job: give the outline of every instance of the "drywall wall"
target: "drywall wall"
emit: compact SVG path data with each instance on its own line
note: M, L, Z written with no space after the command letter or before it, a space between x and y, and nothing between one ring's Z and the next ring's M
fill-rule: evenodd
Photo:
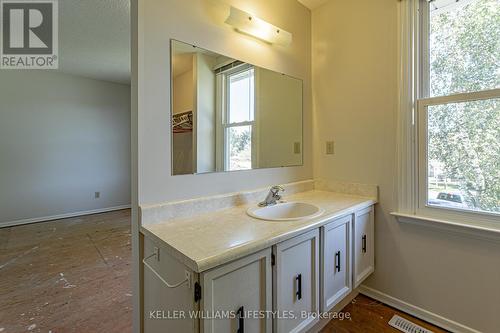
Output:
M0 98L2 106L0 112L0 224L19 220L32 219L126 205L130 205L130 86L46 71L2 71L0 78ZM100 199L94 198L94 192L100 192Z
M315 177L336 180L375 184L380 186L380 203L376 208L376 271L366 283L368 287L458 323L482 332L497 332L500 325L498 314L500 299L500 267L498 263L500 243L458 235L426 226L402 224L388 214L397 209L396 187L397 163L396 159L398 54L397 38L398 2L393 0L371 0L347 1L333 0L312 11L313 50L314 166ZM335 155L324 155L326 140L335 140Z
M173 113L176 114L191 111L193 111L194 90L193 73L193 68L179 75L173 79L173 89L172 93L173 99ZM191 58L193 56L189 55Z
M216 83L215 73L213 71L216 61L216 56L201 53L197 53L194 57L196 60L196 83L195 120L195 124L196 150L196 173L214 172L216 167L216 154L215 150L216 130L215 122L216 116L216 103L215 99Z
M295 0L261 0L251 1L231 0L227 1L197 0L174 1L170 0L148 0L139 3L138 30L138 83L139 87L138 106L138 156L139 160L138 181L138 190L139 204L149 204L261 187L277 183L285 183L312 177L310 68L311 48L310 11ZM304 140L305 166L198 175L171 176L171 167L170 104L170 58L170 39L180 40L221 54L296 77L304 79ZM224 23L229 11L230 4L252 13L293 33L293 43L288 46L271 45L248 36L235 32L233 28Z
M258 167L263 167L289 165L300 165L302 162L302 81L274 72L256 67L255 72L255 83L257 92L256 97L258 129L257 128L258 148ZM300 145L298 154L294 149L295 142Z

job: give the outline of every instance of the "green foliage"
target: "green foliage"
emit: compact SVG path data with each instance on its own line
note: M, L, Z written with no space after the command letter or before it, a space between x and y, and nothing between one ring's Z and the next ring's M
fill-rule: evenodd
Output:
M476 0L458 10L452 10L431 16L430 35L431 96L441 96L453 93L475 91L500 87L500 0Z
M251 139L251 135L249 130L245 130L238 133L235 131L231 133L231 143L232 155L236 155L243 151L248 149Z
M443 163L445 176L459 182L459 187L469 205L475 209L500 212L500 99L491 100L452 104L429 107L429 159ZM431 16L430 59L430 96L439 96L462 92L466 92L496 88L500 86L500 0L477 0L460 9Z

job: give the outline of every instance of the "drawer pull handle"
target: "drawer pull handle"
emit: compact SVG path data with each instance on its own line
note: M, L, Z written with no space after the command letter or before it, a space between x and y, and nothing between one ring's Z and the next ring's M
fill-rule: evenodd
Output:
M335 270L336 268L337 272L340 272L341 268L341 257L340 259L341 252L339 251L337 251L335 255Z
M187 271L185 271L185 279L177 283L173 284L168 283L166 280L161 277L153 267L149 265L146 261L147 260L152 257L157 256L157 252L156 252L146 257L142 260L143 264L151 270L168 288L176 288L186 283L188 284L188 287L190 287L190 273Z
M366 246L367 242L367 238L366 234L362 236L362 252L365 253L367 252L367 248Z
M244 333L244 307L242 306L238 309L237 314L238 322L238 326L237 333Z
M297 285L297 289L296 296L297 300L301 300L302 296L302 283L301 274L298 274L295 279L296 279Z

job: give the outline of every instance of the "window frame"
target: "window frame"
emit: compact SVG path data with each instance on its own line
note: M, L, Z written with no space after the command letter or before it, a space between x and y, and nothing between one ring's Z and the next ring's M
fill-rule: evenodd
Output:
M458 208L433 206L428 204L428 170L427 151L428 147L427 130L427 110L428 106L500 98L500 88L480 91L460 93L443 96L429 97L429 73L429 44L430 16L428 0L402 0L400 8L399 48L400 52L399 57L400 75L398 85L399 90L398 137L398 199L398 212L393 215L400 216L413 216L418 219L424 220L443 221L479 228L486 227L500 230L500 214L494 212L480 211L474 211Z
M500 221L500 213L484 211L477 211L452 207L440 207L428 204L428 157L428 128L427 124L428 116L428 107L431 106L458 103L468 102L500 98L500 89L493 89L467 93L463 93L437 97L423 98L417 100L417 118L418 130L417 134L418 156L417 155L418 182L417 186L418 190L418 209L417 214L436 217L442 217L442 209L448 213L463 214L470 213L476 215L480 214L480 218L495 217Z
M223 149L222 163L224 167L224 171L241 171L250 170L255 168L255 149L254 138L256 134L256 128L257 120L256 122L257 112L256 102L255 81L255 67L249 64L244 64L246 65L239 66L224 73L222 82L223 90L222 98L223 102L222 109L221 125ZM234 122L229 122L230 116L230 79L229 81L230 76L236 75L249 70L254 69L254 113L252 121ZM230 170L230 151L228 135L228 129L236 127L242 127L245 126L250 126L251 130L251 165L250 169L246 169Z

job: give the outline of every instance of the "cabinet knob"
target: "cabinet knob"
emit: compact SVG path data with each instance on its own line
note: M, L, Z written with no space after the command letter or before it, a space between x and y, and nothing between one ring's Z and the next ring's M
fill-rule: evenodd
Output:
M362 252L365 253L367 252L367 245L366 247L367 242L367 238L366 234L362 236Z

